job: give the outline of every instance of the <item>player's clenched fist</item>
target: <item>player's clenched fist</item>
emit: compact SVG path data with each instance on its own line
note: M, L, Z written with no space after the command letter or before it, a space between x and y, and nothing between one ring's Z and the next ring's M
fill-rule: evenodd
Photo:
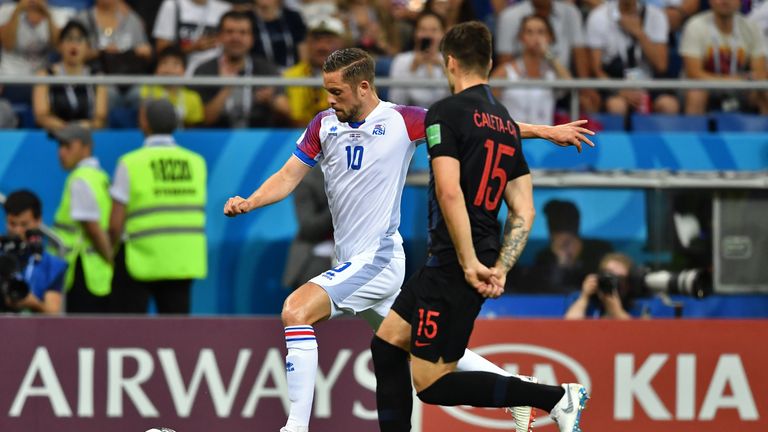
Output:
M229 198L224 207L224 214L229 217L232 217L249 212L253 208L251 204L248 200L243 198L239 196Z

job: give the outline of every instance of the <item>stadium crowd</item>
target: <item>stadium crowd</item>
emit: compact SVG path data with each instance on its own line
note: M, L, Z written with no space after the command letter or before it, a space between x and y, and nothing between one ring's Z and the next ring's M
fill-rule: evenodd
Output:
M513 80L587 78L637 79L676 78L730 80L765 80L768 31L768 2L743 0L231 0L0 0L0 84L4 75L35 75L152 74L171 76L269 76L302 77L319 76L321 63L330 52L342 47L362 47L377 57L377 76L443 78L437 43L447 29L461 21L482 20L495 30L495 78ZM102 87L93 85L36 86L4 85L0 91L0 127L41 127L52 131L73 120L90 128L135 127L142 98L168 98L177 108L180 127L303 127L313 113L326 107L322 88L129 86ZM768 114L768 98L764 92L607 90L588 89L578 94L582 113L608 113L624 116L634 113L701 114L714 111ZM499 88L499 96L517 120L528 122L556 122L564 118L569 96L544 88ZM383 97L397 103L427 106L448 94L445 88L383 88Z

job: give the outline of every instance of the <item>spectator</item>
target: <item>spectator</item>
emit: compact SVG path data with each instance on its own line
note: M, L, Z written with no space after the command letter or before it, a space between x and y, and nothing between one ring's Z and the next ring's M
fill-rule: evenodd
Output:
M396 55L393 60L390 71L390 78L421 78L444 79L445 75L442 56L439 51L439 44L445 32L445 27L443 19L433 12L426 11L418 16L414 33L415 41L415 50ZM392 87L389 93L389 100L397 104L422 106L426 108L431 106L436 101L448 96L451 92L446 88Z
M588 317L605 318L623 320L632 319L627 310L631 308L631 304L633 297L633 288L630 281L630 274L632 267L632 260L625 255L617 253L611 253L604 256L599 265L599 274L590 274L584 279L579 296L569 307L564 317L566 319L583 319Z
M204 109L202 100L198 92L181 85L169 85L165 86L155 85L143 85L140 90L140 96L142 100L153 99L167 99L175 106L178 120L178 127L188 127L200 125L204 120ZM186 61L183 52L176 46L169 46L158 54L155 76L173 76L181 78L185 75ZM142 103L140 110L144 108Z
M652 5L663 10L667 18L669 26L670 33L677 33L682 27L687 18L698 12L700 7L700 0L643 0L646 5Z
M286 70L283 75L288 78L320 77L323 63L327 57L335 50L343 48L344 44L343 37L345 30L343 23L337 18L330 17L310 21L308 26L307 49L307 59ZM308 124L317 112L329 108L324 88L300 87L289 87L286 91L290 105L291 117L295 125Z
M198 89L205 104L205 124L209 126L233 128L251 127L286 126L290 125L290 110L287 98L273 87L254 87L250 86L234 87L227 86L219 89L210 86ZM221 57L212 59L200 65L193 74L197 76L242 76L246 77L257 76L279 76L279 72L275 66L262 59L252 57L249 53L253 44L252 22L248 16L242 12L230 11L222 16L218 36L222 50Z
M395 26L394 18L387 5L382 5L380 0L343 0L340 5L346 13L347 28L354 46L365 50L374 55L392 56L400 52L399 34Z
M251 14L253 22L253 31L255 38L252 51L253 57L261 57L281 68L287 68L299 62L300 58L300 51L306 37L306 26L300 13L282 6L282 0L254 0L255 5Z
M580 215L577 207L570 201L551 200L544 207L549 234L549 248L541 252L536 256L534 265L528 276L527 286L539 293L566 293L578 290L587 274L597 272L600 259L613 248L606 242L598 240L581 238L579 233Z
M147 39L141 18L126 5L119 0L97 0L94 7L82 11L77 17L85 26L90 36L90 48L88 58L97 62L99 70L106 74L124 75L145 74L149 72L149 65L152 55L152 49ZM109 91L110 106L123 106L138 107L138 86L110 86Z
M0 129L13 129L17 127L18 123L18 119L16 114L11 104L7 99L0 97ZM0 95L2 92L2 88L0 85Z
M710 0L711 10L697 14L686 23L683 33L680 50L684 63L685 75L691 79L711 79L727 81L762 80L766 79L766 53L761 33L745 17L738 12L740 5L739 0ZM765 92L739 93L726 90L710 92L703 90L688 90L686 94L686 103L685 110L687 114L703 114L710 109L726 111L749 110L755 109L764 114L768 114L768 102Z
M424 4L424 10L431 11L442 17L446 25L446 30L451 28L458 23L475 20L477 17L472 6L471 0L427 0Z
M294 197L295 213L299 226L298 231L291 245L282 280L283 286L293 288L298 287L317 275L322 273L333 266L334 249L332 216L329 209L322 170L311 170L298 185L293 193Z
M22 267L19 271L23 276L23 282L29 290L28 294L23 298L16 300L7 297L2 300L5 306L14 311L28 310L36 313L53 314L61 314L62 302L62 294L67 266L65 261L44 251L40 252L25 250L20 255L14 257L17 264ZM16 238L29 245L35 245L40 249L42 238L39 229L41 225L42 206L38 197L32 192L25 190L19 190L8 195L4 204L6 227L6 234L12 238Z
M20 0L16 3L11 3L0 5L0 41L2 41L2 53L0 57L0 75L30 76L45 66L49 54L57 44L60 26L64 24L67 18L65 13L58 9L49 7L46 0ZM15 103L29 103L31 99L31 93L28 86L9 86L4 89L5 96Z
M749 16L749 20L752 21L759 31L761 31L763 35L764 46L766 49L766 56L768 56L768 2L763 1L760 5L753 9Z
M115 260L115 267L110 300L112 311L119 313L146 313L150 298L154 298L159 314L188 314L190 310L190 291L192 279L203 278L207 275L207 242L205 234L205 217L207 170L205 160L198 154L178 146L172 136L177 123L175 109L169 101L160 99L147 102L138 123L146 136L143 147L122 156L118 162L110 192L112 196L112 208L109 231L112 244L119 245ZM124 230L126 240L121 245Z
M558 79L570 79L571 75L552 52L551 47L554 41L554 32L548 20L536 15L531 15L524 18L521 24L519 39L523 48L522 54L512 61L499 64L492 72L491 77L517 81L528 79L539 79L551 81ZM523 122L537 124L553 124L555 105L555 92L548 88L497 88L493 91L505 106L514 120Z
M151 45L155 46L154 36L150 34L149 29L154 29L156 18L160 8L158 6L159 0L124 0L124 4L132 9L141 19L144 25L145 31L149 37Z
M78 122L81 126L93 129L104 127L107 114L108 97L106 87L89 85L48 85L43 84L34 86L33 93L33 110L37 124L50 131L63 127L68 122ZM73 20L66 24L61 31L59 43L59 51L61 55L61 61L38 73L39 76L87 76L92 75L91 69L86 64L88 33L84 26L78 21Z
M159 52L173 44L178 44L188 57L188 64L192 70L198 64L212 56L216 55L216 29L222 15L231 9L231 4L220 0L164 0L156 17L153 34L156 39L156 51Z
M598 78L607 79L647 80L666 73L668 65L668 49L667 45L669 26L666 16L663 11L655 6L645 4L637 0L618 0L601 4L591 12L587 21L587 44L591 51L592 68ZM679 112L679 104L676 97L666 94L658 94L653 100L647 90L627 90L608 93L605 103L607 112L614 114L625 115L631 111L645 113L652 111L667 114L675 114Z
M557 57L560 63L570 70L575 72L575 77L586 78L590 77L589 51L585 45L582 21L580 12L574 5L563 0L527 0L507 7L498 17L496 29L496 52L500 63L508 62L512 60L522 52L519 36L522 19L527 16L534 14L544 17L548 20L555 31L554 40L551 50L553 55ZM594 112L599 109L600 97L596 90L589 90L580 91L580 101L583 108L586 112Z
M109 178L93 155L93 141L90 131L76 124L71 124L52 133L52 138L59 143L58 153L60 162L63 168L70 173L65 183L62 197L54 219L54 229L67 251L64 257L69 264L65 284L67 295L66 309L68 313L105 313L109 310L108 296L111 291L113 251L107 234L111 205L109 193Z

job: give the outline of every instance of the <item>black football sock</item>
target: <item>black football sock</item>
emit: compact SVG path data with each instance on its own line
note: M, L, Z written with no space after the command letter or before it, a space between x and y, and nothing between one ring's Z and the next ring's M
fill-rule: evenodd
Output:
M379 425L381 432L407 432L411 430L411 415L413 402L408 352L389 343L375 335L371 343L371 349L377 383L376 395Z
M466 405L478 407L498 407L531 406L548 411L551 411L564 394L564 389L560 387L526 382L514 377L507 377L487 372L462 372L447 373L430 386L417 394L423 402L436 405L449 406Z

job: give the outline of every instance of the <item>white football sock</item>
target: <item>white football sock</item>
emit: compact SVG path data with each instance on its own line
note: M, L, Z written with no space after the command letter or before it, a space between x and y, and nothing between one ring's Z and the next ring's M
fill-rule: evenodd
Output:
M504 376L517 376L512 374L481 356L466 348L463 357L458 361L457 368L458 370L463 371L489 372Z
M313 327L309 325L285 326L285 336L287 349L286 364L288 391L291 404L289 416L286 425L287 430L306 431L308 427L312 408L315 385L316 374L318 366L318 346Z

